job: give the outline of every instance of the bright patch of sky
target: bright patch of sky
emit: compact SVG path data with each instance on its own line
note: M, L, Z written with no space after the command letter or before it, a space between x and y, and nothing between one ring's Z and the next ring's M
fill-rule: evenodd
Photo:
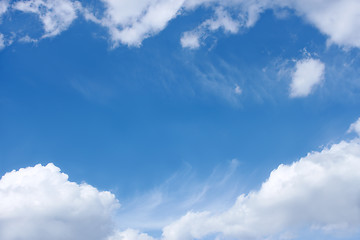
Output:
M225 0L97 0L85 1L63 0L0 0L0 177L0 240L54 239L99 240L283 239L358 239L360 235L360 165L360 30L360 2L356 0Z

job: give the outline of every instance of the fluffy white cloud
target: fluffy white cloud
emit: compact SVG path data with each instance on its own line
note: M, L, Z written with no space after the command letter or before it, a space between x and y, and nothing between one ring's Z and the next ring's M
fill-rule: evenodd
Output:
M70 25L77 17L77 12L81 7L80 3L76 1L66 0L28 0L26 1L19 1L15 3L12 7L17 10L29 13L33 13L38 15L43 25L45 33L42 38L55 36L59 34L63 31L67 29Z
M334 43L342 46L351 47L360 47L360 33L358 30L360 27L360 19L359 15L360 9L360 1L356 0L344 0L340 1L336 0L278 0L278 5L292 8L301 16L318 28L321 32L329 37L329 43Z
M60 171L61 170L52 164L45 165L47 166L38 165L31 167L25 168L5 174L0 181L0 239L5 240L27 240L31 239L44 240L52 239L55 240L98 240L105 239L113 230L112 214L119 204L114 195L109 192L101 192L89 185L84 183L79 185L73 182L68 181L68 176Z
M181 36L180 42L183 48L185 48L196 49L200 47L200 39L203 35L202 32L198 32L194 30L195 31L191 31L183 33L182 38Z
M180 240L200 239L213 234L218 236L222 239L264 239L297 230L310 227L323 230L328 232L346 230L358 230L360 226L360 171L360 139L357 138L349 142L343 141L319 152L313 152L293 164L287 165L281 165L271 173L269 179L261 185L260 190L251 192L247 195L241 195L231 209L219 214L212 214L208 212L190 212L177 221L165 227L163 233L163 239L170 240Z
M177 16L185 0L158 0L154 1L150 0L140 0L136 1L130 0L119 1L115 0L102 0L106 8L103 18L98 19L87 12L87 18L101 24L109 29L110 35L114 45L115 46L120 43L132 46L140 46L144 39L157 33L164 29L170 20Z
M321 61L317 59L308 58L298 61L296 64L295 70L292 76L292 81L290 87L290 97L305 97L309 95L315 86L321 83L324 78L325 66Z
M348 130L348 132L354 132L358 134L360 137L360 117L357 121L351 124Z

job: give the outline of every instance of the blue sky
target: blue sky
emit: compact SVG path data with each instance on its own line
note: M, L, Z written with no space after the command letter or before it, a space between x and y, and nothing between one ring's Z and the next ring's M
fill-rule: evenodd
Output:
M288 0L264 1L163 0L159 1L116 1L28 0L12 1L0 0L0 176L5 175L0 181L0 195L8 209L19 209L39 202L42 210L26 213L9 210L0 220L1 239L64 239L55 233L60 229L68 234L66 239L82 239L83 233L104 224L106 230L96 232L83 239L133 240L220 239L307 239L314 236L318 239L354 239L359 236L360 214L351 215L346 206L359 212L358 200L360 175L354 172L360 161L360 144L357 136L360 132L360 88L359 69L360 63L359 2L350 0L292 1ZM85 210L72 219L53 209L78 209L77 201L96 209L90 219L95 218L94 225L84 223ZM29 231L20 236L8 229L21 226L10 221L16 215ZM45 230L38 226L51 219L64 217L62 229L55 222ZM248 216L244 213L229 218L238 206L255 214ZM68 191L81 193L58 199L57 195ZM36 224L25 221L32 214L42 221ZM92 186L94 200L82 196ZM328 215L319 210L318 215L309 212L323 205ZM55 192L49 191L47 182L54 183ZM71 190L67 187L71 181L79 184ZM33 176L29 182L21 180L25 176ZM283 186L292 186L300 192L293 195L293 189ZM11 196L18 196L22 201L12 201ZM324 176L320 180L303 176ZM34 194L24 191L15 189L33 189ZM321 188L323 195L313 194ZM334 184L335 179L340 179L341 185ZM64 179L59 170L70 177ZM333 169L345 169L335 174ZM271 224L265 220L274 219Z

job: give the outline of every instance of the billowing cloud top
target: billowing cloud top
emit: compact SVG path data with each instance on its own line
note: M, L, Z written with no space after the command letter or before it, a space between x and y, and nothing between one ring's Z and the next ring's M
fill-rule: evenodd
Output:
M112 215L114 210L120 206L114 195L109 192L102 192L91 186L85 183L79 185L73 182L68 181L68 176L60 172L59 168L50 163L46 166L38 165L31 167L25 168L5 174L0 181L0 239L5 240L28 240L32 239L45 240L51 239L56 240L71 240L90 239L97 240L104 239L111 231L113 226L112 219Z
M266 239L273 236L279 236L288 232L311 227L329 232L358 230L360 226L360 207L359 203L360 189L360 174L358 170L360 166L360 139L347 142L343 141L319 152L310 153L305 157L290 165L281 165L271 173L269 178L258 191L254 191L246 195L241 195L230 209L220 214L214 215L208 212L189 212L179 220L164 228L164 240L183 240L200 239L210 235L220 235L222 239Z

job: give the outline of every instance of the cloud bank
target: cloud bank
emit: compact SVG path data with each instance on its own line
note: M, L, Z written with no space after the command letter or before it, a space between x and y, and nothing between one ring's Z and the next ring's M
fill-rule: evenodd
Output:
M360 164L360 138L357 137L349 141L342 141L321 150L312 152L292 164L282 164L272 171L268 179L261 185L260 189L239 196L234 204L229 208L222 211L189 211L179 219L164 227L161 240L181 240L204 239L211 237L215 239L279 239L285 236L295 236L305 229L321 232L329 235L346 233L354 236L360 232ZM0 181L0 238L4 240L47 239L61 240L66 239L86 240L90 239L123 240L153 240L157 239L145 233L129 228L123 231L116 230L112 217L119 205L114 195L108 192L102 192L87 184L78 184L68 181L68 176L51 163L45 166L38 165L22 169L5 174ZM350 131L357 131L360 119L350 126Z
M10 3L6 0L0 0L0 16L10 9L34 14L38 16L43 25L44 31L43 38L56 36L68 28L75 19L81 15L86 19L94 22L108 29L111 42L114 47L120 44L131 46L140 46L143 40L157 34L167 27L170 21L181 15L190 14L197 8L206 8L213 11L213 16L199 24L195 29L190 29L182 35L180 42L183 47L192 49L200 47L203 40L213 32L221 30L226 33L235 34L241 30L253 27L264 11L269 10L290 9L297 15L316 28L328 38L328 44L336 44L343 47L360 47L360 20L359 16L360 8L360 2L356 0L344 0L340 1L334 0L264 0L260 1L256 0L162 0L124 0L120 1L112 0L103 0L95 6L90 6L88 2L68 0L22 0Z
M85 183L79 185L73 182L68 181L68 176L60 171L61 170L52 164L44 166L40 165L25 168L5 174L0 181L0 239L5 240L28 240L32 239L43 240L78 240L82 239L97 240L105 239L113 230L112 214L120 206L114 195L109 192L102 192L91 186Z
M347 231L355 231L360 229L360 174L358 170L360 166L360 138L348 142L343 141L319 152L313 152L298 161L288 165L281 165L271 173L269 179L264 182L259 190L251 192L247 195L241 195L230 209L220 214L213 214L209 212L189 212L179 220L165 227L163 233L163 238L167 240L179 240L202 239L213 234L223 239L266 239L290 232L297 233L297 230L309 228L322 230L328 233Z

